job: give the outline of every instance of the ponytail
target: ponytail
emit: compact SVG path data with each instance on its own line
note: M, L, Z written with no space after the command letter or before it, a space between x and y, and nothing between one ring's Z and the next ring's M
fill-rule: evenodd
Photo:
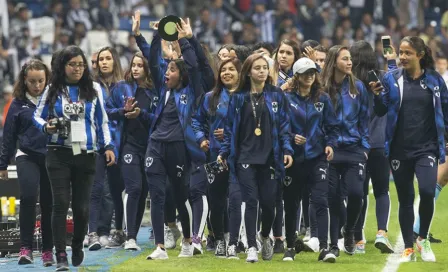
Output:
M425 44L424 51L424 55L420 61L420 65L422 69L434 69L434 60L432 56L432 51L430 47L426 45Z

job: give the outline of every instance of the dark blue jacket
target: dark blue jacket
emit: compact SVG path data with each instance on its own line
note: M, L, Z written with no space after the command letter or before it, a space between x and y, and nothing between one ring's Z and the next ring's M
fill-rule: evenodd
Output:
M27 99L23 100L14 99L11 103L6 119L4 129L2 147L0 158L0 170L6 170L11 159L14 155L17 146L16 145L18 140L18 148L28 155L35 155L42 156L43 160L47 151L47 147L48 136L40 131L33 123L33 117L36 106L32 102Z
M330 145L333 149L336 147L339 134L339 123L337 119L329 96L325 93L321 93L317 102L312 101L308 98L301 97L297 92L289 92L285 94L289 104L289 112L291 127L291 140L294 151L294 156L296 160L299 159L300 161L312 159L321 156L325 151L325 147ZM294 142L294 138L296 134L303 136L307 139L306 143L303 145L296 145Z
M217 129L224 129L225 121L228 112L228 108L230 99L230 95L229 91L225 88L223 88L220 95L215 114L211 115L209 109L213 91L208 92L205 96L202 103L199 106L195 115L193 119L192 125L195 132L196 138L197 143L200 144L204 140L208 139L210 142L210 150L214 152L214 153L218 153L221 147L221 142L214 137L213 132Z
M278 88L267 83L264 88L264 99L269 111L272 125L271 131L275 165L275 179L282 179L285 174L284 162L283 155L293 155L294 151L291 146L290 129L290 123L288 109L288 102L282 91ZM244 102L249 95L249 91L240 91L232 94L228 110L224 131L224 140L221 145L220 154L223 158L228 160L228 164L234 177L235 175L235 163L239 155L238 144L239 131L241 119L241 113Z
M374 108L377 115L382 116L387 113L386 138L385 141L385 152L386 156L390 156L390 150L394 136L397 122L402 100L403 86L403 69L401 68L388 72L384 77L382 83L384 87L384 91L380 95L376 96L374 101L375 103ZM426 69L425 71L424 84L433 92L433 96L435 116L435 121L437 129L440 162L445 163L445 146L444 135L447 130L448 132L448 94L447 87L442 77L435 71L431 69Z
M128 83L125 81L121 81L116 83L114 87L111 92L111 96L107 99L106 104L106 111L108 115L110 122L116 123L114 144L118 152L119 153L115 155L119 158L121 151L120 146L124 139L123 138L124 132L126 125L128 119L125 116L124 106L126 97L135 97L135 94L138 87L136 83ZM149 108L141 109L140 115L136 118L142 123L150 125L154 117L154 113L158 103L158 95L154 89L145 89L145 92L151 102Z
M189 84L185 87L179 90L174 91L176 105L180 122L183 129L184 137L187 149L193 162L198 163L206 162L206 157L204 152L200 148L196 141L195 134L191 126L192 118L195 108L196 101L203 93L201 85L201 77L199 73L197 57L193 48L190 44L187 39L181 39L179 43L188 72L189 76ZM150 61L149 59L151 73L156 90L160 93L160 98L150 130L150 135L154 130L160 115L165 107L165 99L167 91L164 81L164 74L165 70L160 66L161 44L161 39L156 30L151 44L150 55Z
M198 66L197 67L200 77L201 85L203 89L202 92L204 93L210 90L214 87L215 83L215 78L213 70L210 65L201 45L200 44L197 39L193 37L193 38L187 40L193 48L195 52L197 59ZM150 54L151 50L151 45L147 43L146 39L141 35L135 36L137 45L142 52L145 57L149 62L151 58ZM159 56L160 66L162 67L162 71L165 72L169 61L162 58L162 55L160 51Z
M339 122L339 135L337 143L339 148L342 149L345 147L352 147L358 145L362 149L361 151L368 154L370 149L369 138L369 132L368 128L369 124L369 97L364 85L361 81L356 80L355 84L359 94L354 96L351 95L349 89L349 79L346 77L343 81L342 85L337 95L336 104L334 106L337 118Z
M370 115L369 132L369 141L371 149L378 148L384 148L386 130L387 116L379 116L375 113L374 108L374 94L370 91L368 91L369 97L369 111ZM388 63L388 69L389 71L397 69L396 60L390 60L386 63ZM385 74L384 70L377 73L380 81L382 81ZM365 86L367 87L366 83L369 83L365 81Z

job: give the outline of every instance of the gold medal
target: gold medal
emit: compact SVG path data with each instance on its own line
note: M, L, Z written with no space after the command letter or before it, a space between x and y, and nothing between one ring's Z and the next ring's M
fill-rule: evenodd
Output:
M260 128L256 128L254 133L255 133L256 136L260 136L262 133L261 129Z

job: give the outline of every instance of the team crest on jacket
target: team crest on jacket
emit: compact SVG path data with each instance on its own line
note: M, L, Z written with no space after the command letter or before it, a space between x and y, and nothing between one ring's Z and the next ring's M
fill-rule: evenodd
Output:
M184 104L185 106L187 103L187 95L186 94L182 94L180 97L180 103Z
M125 154L123 158L126 163L129 164L131 163L133 158L132 154Z
M439 98L440 96L439 86L435 86L437 87L434 87L434 90L435 96Z
M399 169L400 165L400 161L398 160L392 160L391 165L392 165L392 169L395 171Z
M277 113L278 109L278 103L276 102L272 102L272 108L274 113Z
M145 163L146 167L150 167L153 163L153 158L152 157L148 157L147 156L146 161Z
M284 184L287 188L291 183L292 181L292 177L288 176L285 176L285 177L283 181Z
M318 102L314 103L314 105L315 109L319 112L322 112L324 108L324 103L320 102Z
M246 169L251 165L247 164L242 164L242 166L245 170Z
M208 173L207 175L208 181L211 185L213 183L215 179L215 175L212 173Z
M424 80L420 80L420 85L425 91L427 88L427 86L424 82Z
M153 104L156 108L157 107L159 99L159 97L155 96L153 99Z
M355 94L349 93L350 96L354 99L355 99L357 95Z

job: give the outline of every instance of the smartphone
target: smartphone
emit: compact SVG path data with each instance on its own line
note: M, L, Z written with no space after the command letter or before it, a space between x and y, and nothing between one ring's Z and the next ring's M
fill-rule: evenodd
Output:
M391 37L389 36L382 36L381 38L382 42L383 52L384 56L386 54L392 54L393 52L391 45Z
M368 80L369 84L371 82L378 82L379 80L379 79L376 74L374 70L370 70L372 71L368 71Z
M215 175L219 173L224 171L224 165L218 162L219 161L215 161L204 165L204 167L206 171L207 174L213 174Z

